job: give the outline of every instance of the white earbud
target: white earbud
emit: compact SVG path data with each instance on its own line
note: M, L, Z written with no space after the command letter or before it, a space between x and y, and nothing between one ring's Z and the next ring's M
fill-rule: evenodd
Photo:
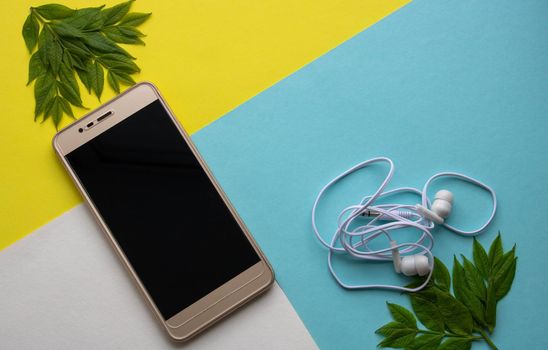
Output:
M430 267L429 262L427 256L415 254L415 255L406 256L401 259L401 265L400 269L403 274L407 276L416 276L414 275L424 276L428 275L430 271Z
M437 214L444 219L448 217L451 212L452 208L453 199L453 195L450 191L446 190L440 190L435 194L435 198L432 204L431 210Z
M392 249L392 257L394 265L395 271L398 273L402 273L407 276L413 276L417 275L421 276L425 276L429 274L431 269L427 256L419 254L401 257L395 241L390 241L390 245Z
M417 211L426 218L434 222L439 224L443 224L445 219L450 215L452 208L453 199L453 195L450 191L446 190L439 190L435 195L435 197L430 209L427 208L421 205L416 206Z

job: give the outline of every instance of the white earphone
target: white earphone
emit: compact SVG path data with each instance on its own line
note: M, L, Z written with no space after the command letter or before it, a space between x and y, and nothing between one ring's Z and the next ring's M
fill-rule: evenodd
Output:
M424 217L436 223L440 224L444 224L444 219L448 217L451 212L452 208L453 199L453 195L450 191L446 190L439 190L435 195L434 200L430 209L417 204L417 209L420 214Z
M399 251L396 247L398 243L395 241L389 241L392 248L392 256L394 264L394 268L397 273L401 273L407 276L416 276L414 275L424 276L429 274L431 270L431 266L430 265L427 257L423 255L417 254L403 257L402 259L400 256Z
M323 187L316 198L312 208L312 228L319 241L328 249L328 267L335 280L343 287L349 289L384 289L413 292L424 288L430 279L434 268L432 251L434 242L431 231L436 223L456 233L466 236L474 236L483 231L492 221L496 212L497 202L495 192L488 186L477 180L462 174L451 172L439 173L429 178L421 191L415 188L405 187L384 191L394 174L394 163L387 157L378 157L359 163L336 177ZM316 210L321 199L329 188L345 177L367 166L379 162L389 163L389 172L381 184L373 194L366 196L357 204L346 207L339 215L337 228L330 242L326 241L319 232L316 222ZM428 188L433 181L442 177L450 177L465 181L484 189L491 195L493 206L490 216L483 226L475 230L467 231L457 229L444 221L451 214L454 197L449 190L438 190L431 205L427 197ZM361 260L370 261L393 261L395 271L408 276L427 276L423 284L415 288L379 284L355 285L344 282L335 271L332 262L333 254L344 253ZM421 203L416 205L400 204L375 204L378 199L405 192L421 196ZM396 230L411 228L420 232L420 237L414 242L398 243L391 237ZM386 236L390 247L373 250L368 245L380 236ZM365 218L366 223L359 222Z

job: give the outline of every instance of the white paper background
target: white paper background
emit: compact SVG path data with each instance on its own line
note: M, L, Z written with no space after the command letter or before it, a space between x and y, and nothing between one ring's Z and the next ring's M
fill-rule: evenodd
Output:
M85 206L80 205L11 246L0 252L0 349L150 349L184 347L200 349L306 349L317 347L286 297L277 284L268 292L187 344L174 343L169 339L140 295Z

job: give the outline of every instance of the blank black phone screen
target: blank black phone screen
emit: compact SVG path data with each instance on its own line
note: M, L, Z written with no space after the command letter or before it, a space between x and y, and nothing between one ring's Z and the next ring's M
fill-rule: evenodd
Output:
M257 263L261 260L159 100L156 100L139 111L66 155L68 161L142 283L166 320Z

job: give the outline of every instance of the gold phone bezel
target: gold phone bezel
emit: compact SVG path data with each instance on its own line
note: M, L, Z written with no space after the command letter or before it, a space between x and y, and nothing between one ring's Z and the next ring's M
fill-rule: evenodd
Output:
M260 249L224 192L219 185L188 135L179 123L156 87L147 81L136 85L58 132L53 139L53 146L59 158L86 202L96 220L134 281L152 309L172 339L180 341L186 341L250 300L268 289L274 283L274 273L264 254ZM163 317L134 270L92 201L90 197L64 156L132 115L155 100L159 100L206 173L260 258L260 261L167 320ZM111 114L100 122L96 120L107 113ZM87 127L91 122L95 122L92 127ZM78 132L81 127L84 132Z

